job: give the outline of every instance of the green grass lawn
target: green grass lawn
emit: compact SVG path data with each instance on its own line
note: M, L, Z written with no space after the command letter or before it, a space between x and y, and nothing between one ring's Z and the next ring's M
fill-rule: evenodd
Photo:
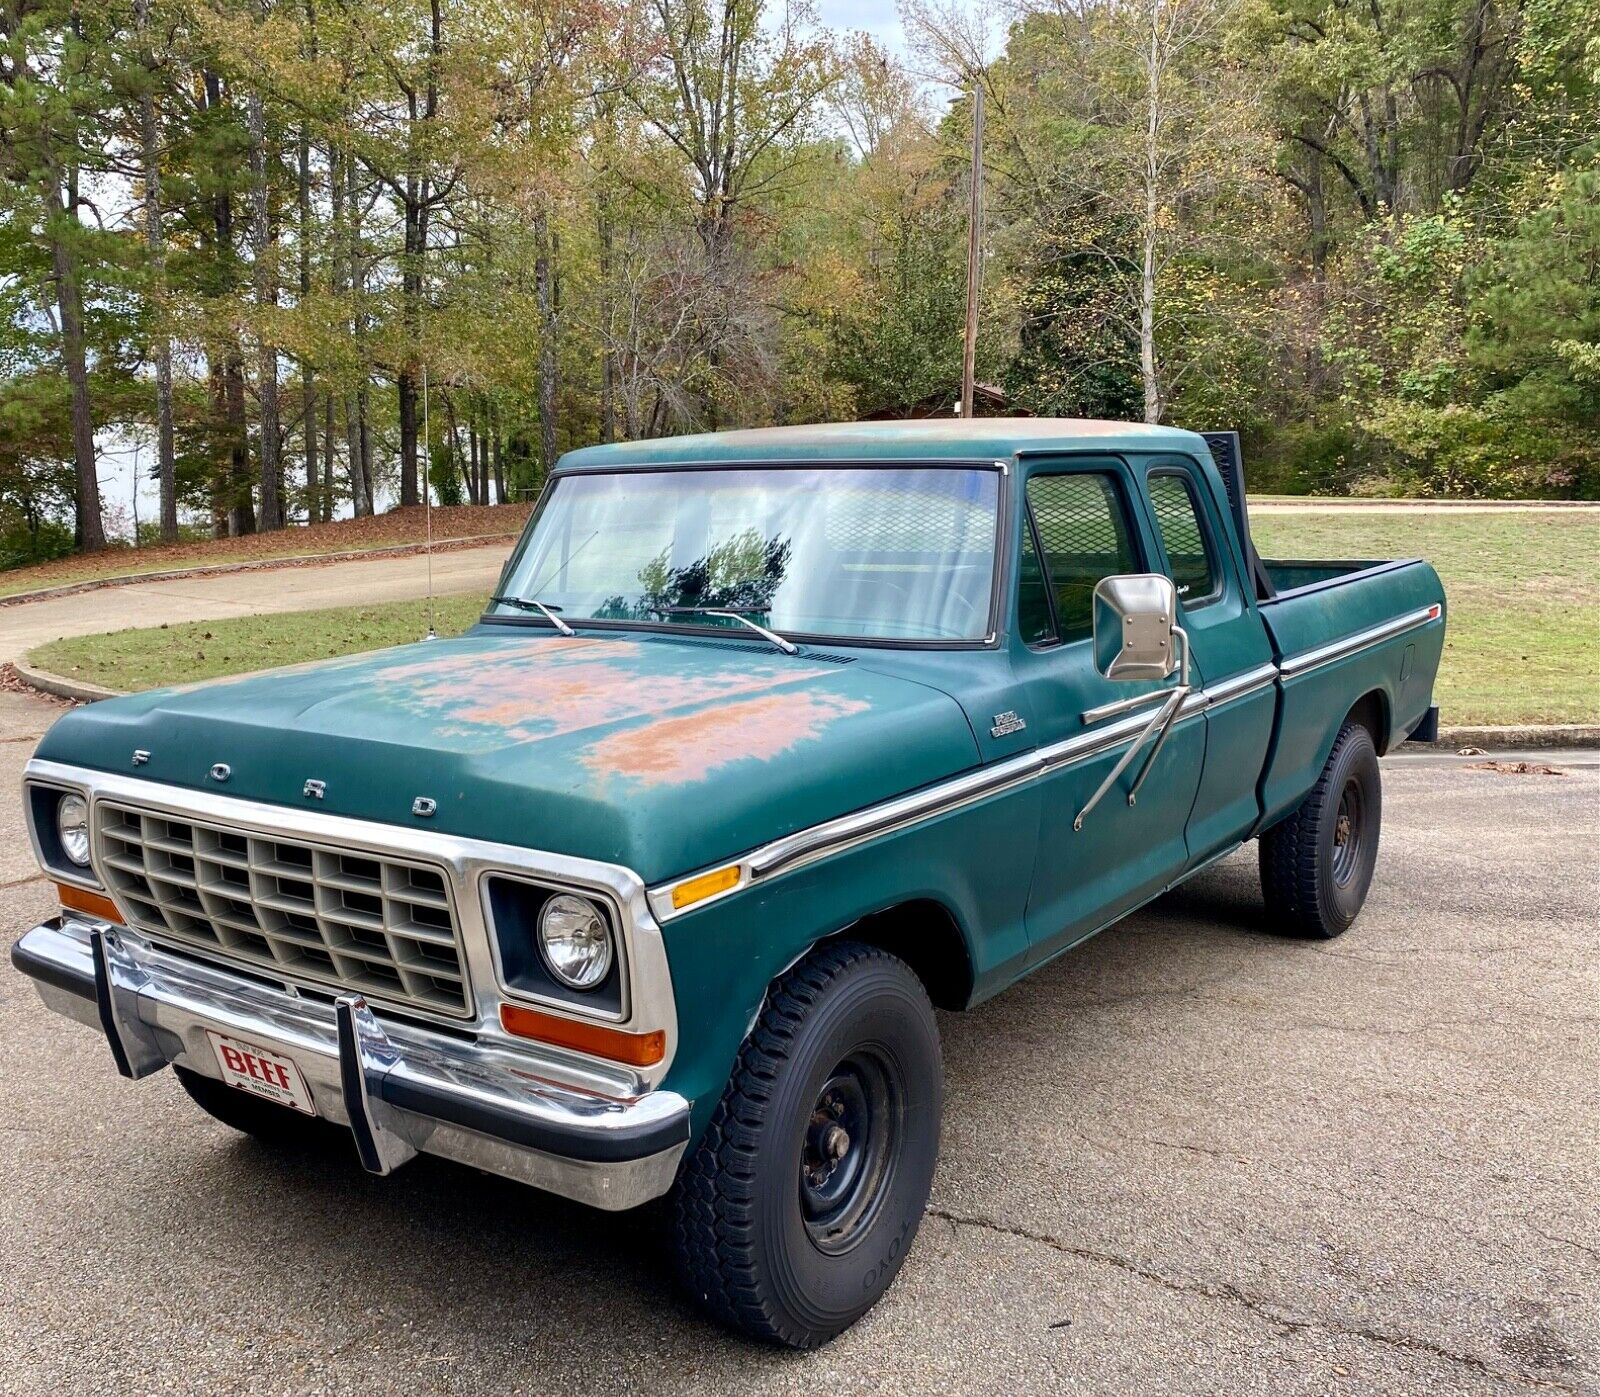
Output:
M1575 513L1439 515L1263 514L1254 523L1257 544L1265 555L1287 558L1428 558L1442 575L1450 603L1450 625L1436 695L1448 723L1600 722L1600 522L1593 513ZM373 649L419 639L426 629L426 603L414 602L188 624L58 641L35 650L29 659L42 668L117 689L137 690ZM439 634L457 634L472 624L482 607L480 595L446 597L436 603Z
M31 651L29 663L53 673L118 690L138 691L175 683L190 683L244 672L336 657L418 641L427 633L428 603L415 601L179 624L57 640ZM474 624L484 609L485 597L479 593L441 597L434 604L435 627L440 636L458 635Z
M1539 513L1378 515L1273 513L1257 515L1251 526L1258 549L1266 556L1288 558L1427 558L1441 575L1450 607L1446 645L1435 693L1445 723L1600 722L1600 516L1587 511Z

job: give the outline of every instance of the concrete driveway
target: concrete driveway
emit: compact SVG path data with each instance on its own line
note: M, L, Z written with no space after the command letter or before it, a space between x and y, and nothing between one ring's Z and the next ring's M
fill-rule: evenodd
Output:
M217 574L166 581L130 584L38 601L0 606L0 663L21 661L30 649L58 638L170 623L415 599L426 594L427 558L410 554L376 559ZM503 540L488 546L448 550L434 555L432 563L435 592L440 595L491 589L513 544Z
M1249 850L968 1016L942 1016L949 1093L944 1148L929 1215L899 1281L874 1315L822 1352L802 1357L753 1347L707 1326L671 1292L652 1216L606 1216L423 1158L386 1181L365 1176L344 1144L313 1155L278 1156L201 1116L168 1074L126 1084L96 1034L45 1012L26 980L0 969L0 1390L10 1393L145 1391L566 1393L1115 1392L1274 1393L1597 1390L1600 1231L1597 1203L1596 863L1600 781L1594 755L1545 756L1569 774L1515 777L1468 770L1458 758L1407 756L1385 762L1387 830L1371 903L1353 931L1330 945L1282 941L1262 925ZM0 798L0 917L9 935L52 911L49 885L32 877L14 799ZM21 765L53 711L31 698L0 693L0 792L14 792Z

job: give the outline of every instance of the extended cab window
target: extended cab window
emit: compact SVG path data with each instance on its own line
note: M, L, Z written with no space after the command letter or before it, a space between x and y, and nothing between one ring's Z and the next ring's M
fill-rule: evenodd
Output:
M1168 560L1171 576L1181 598L1189 605L1211 598L1216 591L1218 574L1199 517L1198 506L1189 476L1185 472L1168 471L1150 474L1148 486L1154 514Z
M1092 599L1095 585L1106 576L1140 571L1123 505L1112 479L1096 472L1032 477L1027 486L1028 504L1037 533L1048 594L1054 609L1055 635L1064 643L1089 637L1092 632ZM1028 561L1025 546L1022 577L1024 609L1028 601ZM1028 634L1025 609L1023 633ZM1030 637L1030 643L1038 643L1039 637Z

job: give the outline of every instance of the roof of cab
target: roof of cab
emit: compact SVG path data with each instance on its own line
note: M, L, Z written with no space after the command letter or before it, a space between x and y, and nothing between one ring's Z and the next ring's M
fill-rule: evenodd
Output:
M585 447L563 455L558 470L601 470L632 466L778 462L797 460L846 463L886 460L927 460L994 461L1025 453L1046 453L1071 449L1205 452L1205 441L1196 433L1164 426L1083 419L1021 418L945 418L743 429Z

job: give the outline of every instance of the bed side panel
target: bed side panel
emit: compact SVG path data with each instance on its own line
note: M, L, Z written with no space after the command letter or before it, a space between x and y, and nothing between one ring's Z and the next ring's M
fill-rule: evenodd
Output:
M1280 665L1287 671L1280 680L1281 708L1277 738L1262 785L1264 823L1269 824L1297 804L1315 782L1346 714L1369 692L1382 695L1385 731L1377 735L1380 752L1396 744L1427 711L1443 645L1445 619L1443 589L1432 567L1420 561L1282 597L1260 607ZM1374 639L1351 652L1302 667L1318 650L1431 608L1439 605L1439 615L1391 636Z

